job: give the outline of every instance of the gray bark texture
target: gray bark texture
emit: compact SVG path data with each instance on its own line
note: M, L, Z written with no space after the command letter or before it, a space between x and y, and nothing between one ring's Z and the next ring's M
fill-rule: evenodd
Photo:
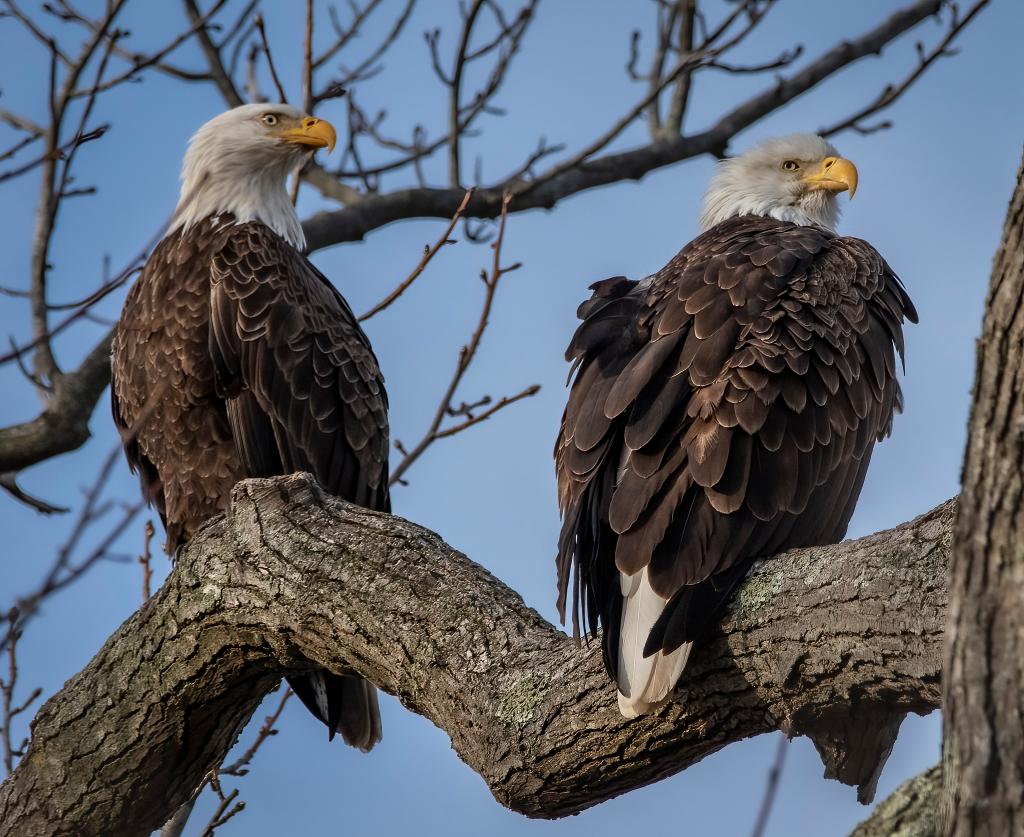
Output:
M937 765L924 773L903 783L885 800L879 804L870 817L862 823L851 833L850 837L935 837L938 833L938 812L942 789L941 767Z
M995 260L977 358L975 389L951 571L944 713L944 833L948 835L991 835L995 837L1024 834L1024 532L1024 257L1024 168L1022 164Z
M144 834L160 826L223 758L259 702L283 673L318 667L365 676L448 733L459 756L482 777L500 803L532 817L561 817L678 772L732 742L775 729L814 736L841 775L844 762L864 762L850 715L925 713L939 706L946 575L955 505L952 500L899 528L838 545L797 551L761 564L741 590L720 631L696 652L676 701L650 717L622 719L597 646L581 649L488 572L420 526L329 498L307 475L240 482L228 513L205 526L181 556L164 586L110 638L94 659L38 712L29 751L0 791L0 836Z

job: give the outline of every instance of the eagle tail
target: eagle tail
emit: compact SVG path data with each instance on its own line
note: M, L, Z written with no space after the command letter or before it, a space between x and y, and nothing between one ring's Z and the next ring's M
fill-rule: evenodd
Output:
M646 568L632 575L620 574L620 582L623 599L618 660L618 702L620 711L624 717L631 718L653 711L666 701L678 682L689 656L692 643L686 642L667 654L660 650L645 656L644 649L652 630L662 615L669 602L658 595L651 587Z
M376 688L360 677L336 675L327 671L322 670L287 678L290 686L310 712L328 726L330 741L339 732L347 744L367 753L381 738L381 722Z

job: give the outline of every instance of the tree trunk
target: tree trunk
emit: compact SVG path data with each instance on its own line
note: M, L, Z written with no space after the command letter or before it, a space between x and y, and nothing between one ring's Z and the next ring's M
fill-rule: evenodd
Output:
M1003 837L1024 834L1024 561L1024 323L1024 167L1022 163L993 271L978 354L975 388L951 571L944 707L944 834Z

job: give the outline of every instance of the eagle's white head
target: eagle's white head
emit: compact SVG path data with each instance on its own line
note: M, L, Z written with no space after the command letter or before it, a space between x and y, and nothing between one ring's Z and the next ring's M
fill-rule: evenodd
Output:
M289 173L304 163L320 147L334 148L336 133L330 123L305 114L293 107L283 104L249 104L230 109L205 123L191 138L183 163L181 196L169 231L190 226L212 215L231 212L239 222L261 221L297 248L304 248L305 240L300 223L287 192L286 183Z
M858 174L853 162L839 156L834 146L822 137L811 134L796 134L766 140L745 153L720 163L709 185L700 219L701 227L707 229L729 218L746 214L764 216L803 225L815 225L834 230L839 216L837 194L847 190L852 198L857 188Z

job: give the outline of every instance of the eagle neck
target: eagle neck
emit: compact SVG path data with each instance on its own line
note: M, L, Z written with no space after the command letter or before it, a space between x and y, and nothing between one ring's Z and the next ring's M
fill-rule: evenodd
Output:
M167 235L179 229L186 231L208 218L219 216L230 216L237 223L261 222L299 250L305 249L305 239L301 224L285 187L287 171L274 167L258 171L238 172L184 171L180 198Z

